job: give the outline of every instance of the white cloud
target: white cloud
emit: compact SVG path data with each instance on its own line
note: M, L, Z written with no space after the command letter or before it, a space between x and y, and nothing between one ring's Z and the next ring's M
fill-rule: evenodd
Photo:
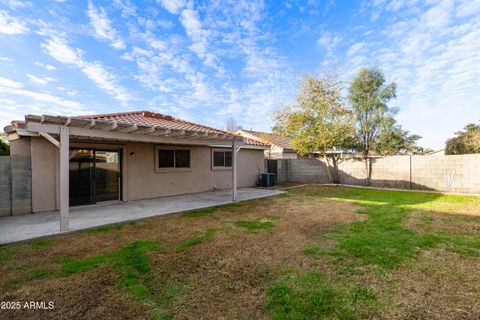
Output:
M347 54L347 57L352 57L356 55L362 51L366 46L367 45L363 42L359 42L354 44L348 49L346 56Z
M31 5L31 3L26 1L18 0L3 0L1 1L6 7L11 8L15 8L15 9L19 8L23 8Z
M120 8L122 12L122 15L126 17L131 16L136 16L136 7L128 0L123 1L121 0L113 0L113 2L116 6Z
M0 61L7 62L11 62L14 60L8 57L0 56Z
M434 6L422 15L421 20L423 24L424 22L426 28L433 29L438 29L446 27L449 23L451 19L454 7L453 0L443 0L438 4Z
M49 64L45 64L39 61L35 61L34 64L38 66L42 67L49 71L53 71L57 68Z
M132 99L130 95L126 89L118 85L115 77L109 72L99 63L86 63L82 69L83 72L100 87L115 97L118 101L127 101Z
M340 35L332 34L333 33L327 31L317 40L317 44L323 47L328 51L326 52L333 52L341 41L342 41L342 37Z
M27 74L27 78L32 82L36 83L37 84L44 85L48 84L48 83L53 81L57 81L58 80L50 77L46 77L42 78L31 74Z
M457 9L456 16L459 17L468 17L480 13L480 0L463 0L459 5Z
M441 147L445 140L474 118L480 117L478 106L480 102L480 91L478 85L480 78L480 17L470 14L477 9L468 0L455 4L451 1L419 2L412 5L401 6L403 14L394 16L382 32L382 41L368 42L369 56L364 58L360 65L377 65L383 69L388 81L394 81L398 84L397 100L394 104L400 106L399 120L406 129L424 136L420 143L427 147ZM347 62L348 78L359 66L356 55L353 59L348 59L346 54ZM397 8L390 0L384 10L393 10ZM463 17L455 20L454 15Z
M108 17L104 8L96 8L90 0L88 6L88 10L87 12L90 19L90 22L95 31L95 35L98 39L110 41L113 48L120 49L124 49L126 46L124 42L118 35L116 30L111 26L111 22Z
M60 37L56 36L51 36L47 41L47 42L42 44L42 46L47 52L50 55L57 60L65 64L74 65L81 68L84 62L83 62L81 57L84 52L79 49L74 49L69 47L66 40Z
M61 62L78 68L90 79L98 86L113 96L123 104L125 104L129 101L134 99L127 89L118 84L116 77L112 73L105 69L103 65L99 62L90 62L83 59L83 51L70 47L65 39L55 36L48 39L42 46L49 55Z
M208 66L212 67L222 74L226 71L218 65L218 58L213 54L208 51L209 39L211 33L208 30L202 29L202 23L201 23L198 11L191 9L182 9L180 20L187 34L191 38L192 44L189 48Z
M21 83L7 78L1 77L0 78L0 86L11 88L21 88L25 86Z
M17 104L17 102L15 100L0 98L0 104L4 105L13 106Z
M185 1L183 0L157 0L157 1L161 6L172 14L178 14L180 11L185 5Z
M28 32L29 30L26 25L26 23L18 18L13 17L8 15L6 11L0 11L0 33L2 33L10 35L23 34Z
M53 95L49 93L32 91L23 89L23 84L13 80L6 78L0 77L0 93L5 96L6 95L17 95L27 97L37 101L51 103L69 108L78 109L82 107L80 103Z

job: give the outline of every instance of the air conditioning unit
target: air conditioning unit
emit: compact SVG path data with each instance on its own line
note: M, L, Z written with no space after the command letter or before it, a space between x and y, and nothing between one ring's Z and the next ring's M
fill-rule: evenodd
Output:
M276 185L276 177L274 173L261 173L259 179L259 185L262 187L272 187Z

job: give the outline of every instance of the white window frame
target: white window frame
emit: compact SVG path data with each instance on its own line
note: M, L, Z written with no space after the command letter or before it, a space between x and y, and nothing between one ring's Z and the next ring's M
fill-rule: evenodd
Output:
M170 146L156 145L155 148L155 172L157 173L172 172L188 172L192 171L192 153L191 148L185 147ZM176 161L175 152L177 150L187 150L190 152L189 167L185 168L175 168L177 167L161 168L159 166L159 150L173 150L174 152L174 166Z
M228 152L232 153L232 150L227 148L212 148L211 153L211 168L213 171L232 170L232 166L227 166L229 167L223 166L214 166L214 152L224 152L222 153ZM233 153L232 155L232 165L233 163ZM225 155L224 156L225 158Z

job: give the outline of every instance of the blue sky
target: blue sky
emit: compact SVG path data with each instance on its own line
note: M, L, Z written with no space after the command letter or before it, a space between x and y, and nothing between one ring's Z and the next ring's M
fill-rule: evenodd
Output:
M391 104L400 110L397 119L404 128L422 136L421 145L433 148L442 147L445 140L468 123L480 120L480 0L437 1L433 0L311 1L200 1L166 0L134 1L128 0L92 1L34 1L0 0L0 121L2 126L28 113L73 115L147 109L222 128L231 116L246 129L269 130L272 124L271 116L274 110L292 102L298 87L298 79L307 73L318 75L326 71L335 72L346 81L362 66L378 66L384 70L387 80L398 83L398 98Z

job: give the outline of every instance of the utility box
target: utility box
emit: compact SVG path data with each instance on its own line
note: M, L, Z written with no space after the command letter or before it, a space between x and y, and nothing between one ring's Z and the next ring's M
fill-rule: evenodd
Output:
M276 185L276 177L274 173L264 173L260 174L260 178L259 179L261 188L262 187L272 187Z

